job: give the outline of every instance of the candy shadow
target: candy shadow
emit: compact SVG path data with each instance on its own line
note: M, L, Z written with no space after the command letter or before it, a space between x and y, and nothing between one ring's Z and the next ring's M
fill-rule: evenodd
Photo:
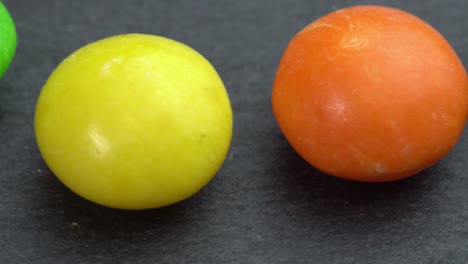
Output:
M6 103L8 103L8 99L7 95L12 92L12 87L3 83L1 84L0 85L0 122L2 122L5 118L7 114L7 110L5 107ZM1 83L1 78L0 81Z
M430 213L431 196L438 180L439 169L437 165L409 178L397 181L384 183L368 183L356 182L337 178L326 174L312 167L293 150L282 136L278 133L275 147L275 160L269 170L280 176L277 185L280 190L278 200L282 201L284 213L293 212L298 222L304 224L312 218L323 225L329 225L338 232L353 232L350 230L358 230L365 233L370 224L376 226L410 220L421 213Z
M58 247L62 250L72 247L75 253L83 257L100 256L113 260L117 256L136 257L142 254L147 254L143 248L149 244L153 245L155 250L164 246L175 238L196 235L197 227L205 216L203 212L204 194L203 190L193 197L174 205L157 209L136 211L121 210L109 208L95 204L84 199L75 194L63 185L44 164L40 170L37 181L40 194L38 203L41 207L37 220L42 223L41 231L63 243Z

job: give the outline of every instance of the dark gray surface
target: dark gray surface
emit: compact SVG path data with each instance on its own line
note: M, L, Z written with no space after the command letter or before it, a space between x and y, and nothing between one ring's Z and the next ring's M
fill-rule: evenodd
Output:
M294 34L309 22L337 8L360 3L384 4L399 7L420 16L439 30L452 44L466 66L468 62L468 0L398 1L318 1L306 0L206 1L52 0L4 0L16 22L19 38L19 45L14 63L0 85L0 263L401 263L468 263L468 136L466 131L453 152L437 165L414 177L402 181L385 184L361 184L337 179L317 172L294 153L281 134L270 111L271 86L279 59L287 43ZM91 204L70 192L52 175L41 159L34 140L33 117L36 98L50 73L65 56L87 43L112 35L131 32L150 33L166 36L188 44L206 56L218 70L228 89L234 111L235 130L230 154L223 168L211 183L194 197L171 207L141 212L118 211Z

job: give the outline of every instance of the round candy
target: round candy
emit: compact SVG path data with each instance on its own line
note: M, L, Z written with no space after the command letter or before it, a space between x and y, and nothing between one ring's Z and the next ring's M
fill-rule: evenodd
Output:
M184 44L162 37L138 34L131 34L111 37L81 48L62 62L49 78L39 97L35 115L35 129L38 146L45 161L50 168L63 183L79 195L96 203L115 208L128 209L146 209L170 205L193 195L209 182L224 162L232 136L232 112L227 92L217 72L203 56Z
M0 0L0 79L4 75L10 65L15 53L17 43L15 26L13 21L8 11L2 2Z
M461 62L447 41L432 27L415 16L400 10L378 6L356 6L337 11L327 15L310 24L297 34L288 45L279 66L273 88L272 101L274 114L286 138L297 152L312 165L329 174L352 180L371 182L391 181L410 176L432 165L446 155L456 143L464 127L468 109L468 91L467 74Z

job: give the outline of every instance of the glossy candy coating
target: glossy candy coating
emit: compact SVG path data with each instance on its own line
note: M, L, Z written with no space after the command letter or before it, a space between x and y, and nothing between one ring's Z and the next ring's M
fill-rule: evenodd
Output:
M83 47L64 60L51 75L44 87L38 100L35 117L35 131L40 152L50 168L63 183L79 195L96 203L111 207L125 209L144 209L165 206L182 200L194 194L209 182L222 165L228 150L232 134L232 112L228 96L222 81L213 67L203 56L184 44L162 37L138 34L129 34L107 38Z
M0 1L0 78L2 78L6 72L10 65L13 59L16 50L17 40L15 26L11 16L2 1Z
M466 71L458 57L447 41L432 27L417 17L401 10L379 6L355 6L331 13L313 22L297 34L290 42L280 63L274 84L272 97L273 111L282 131L295 150L312 165L329 174L352 180L371 182L392 181L410 176L434 164L446 155L456 143L464 127L468 109L468 87Z

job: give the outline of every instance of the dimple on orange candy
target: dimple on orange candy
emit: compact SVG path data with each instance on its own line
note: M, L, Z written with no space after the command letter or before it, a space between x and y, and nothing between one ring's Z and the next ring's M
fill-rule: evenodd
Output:
M308 25L291 40L280 63L275 80L272 97L273 112L282 131L293 148L313 166L329 174L346 179L369 182L380 182L396 180L410 176L427 168L443 158L455 145L463 130L468 111L468 82L465 68L448 42L434 28L415 16L400 10L379 6L356 6L333 12Z

